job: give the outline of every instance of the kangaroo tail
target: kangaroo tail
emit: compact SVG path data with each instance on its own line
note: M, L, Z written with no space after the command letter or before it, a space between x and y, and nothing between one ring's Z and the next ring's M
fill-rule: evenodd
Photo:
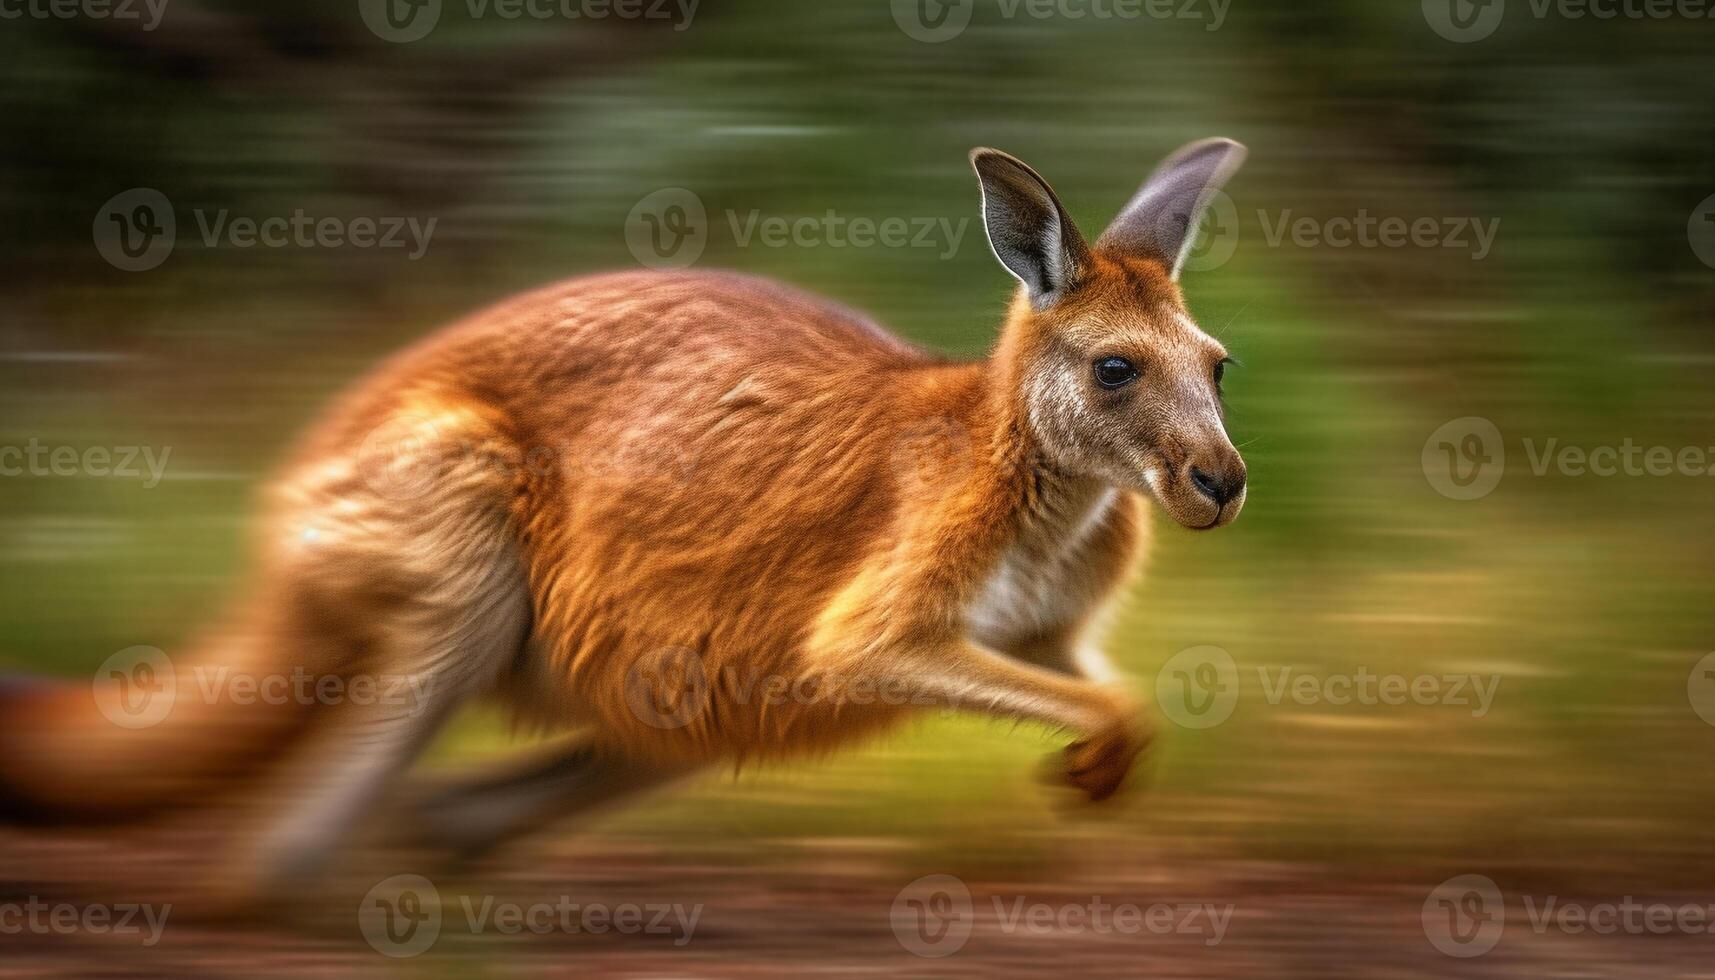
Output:
M0 676L0 753L29 752L29 746L14 741L12 734L26 712L25 705L42 694L40 685L26 678ZM45 822L48 815L21 786L13 785L13 781L5 776L8 768L0 762L0 824L33 824Z
M232 786L287 743L302 726L308 711L294 699L260 697L248 681L241 687L231 681L246 669L242 666L178 668L158 649L139 647L115 656L90 683L0 677L0 822L24 825L106 824L143 818L171 807L208 801L222 788Z

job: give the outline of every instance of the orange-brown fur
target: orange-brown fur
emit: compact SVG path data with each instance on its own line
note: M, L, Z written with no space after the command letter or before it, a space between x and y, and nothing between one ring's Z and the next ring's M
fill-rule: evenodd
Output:
M1163 263L1096 247L1066 301L1041 310L1020 291L990 359L958 364L916 350L850 310L771 282L732 274L631 272L578 279L520 296L452 327L393 359L336 404L271 484L253 592L201 658L336 675L407 673L436 680L436 704L412 719L348 705L253 710L193 703L154 730L119 732L94 719L87 693L20 697L0 727L0 799L39 809L101 811L193 794L199 778L235 776L234 759L255 758L246 774L302 805L291 821L265 813L259 861L294 852L371 801L455 705L469 696L500 694L535 724L581 731L574 758L607 767L603 799L718 761L828 750L884 728L923 705L944 705L1042 721L1077 733L1065 777L1097 799L1114 791L1146 737L1132 702L1089 657L1095 618L1135 566L1147 536L1145 492L1189 523L1170 486L1112 486L1070 450L1046 451L1026 392L1058 346L1098 343L1200 374L1225 352L1182 324L1183 297ZM1169 468L1184 469L1191 438L1169 431L1148 443ZM481 824L484 797L454 798ZM647 708L686 708L666 724Z

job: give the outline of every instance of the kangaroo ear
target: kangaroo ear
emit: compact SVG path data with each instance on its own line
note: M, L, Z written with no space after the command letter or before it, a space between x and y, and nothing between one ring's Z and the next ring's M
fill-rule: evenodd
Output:
M1001 151L985 148L973 149L970 159L981 184L984 225L993 250L1002 265L1024 285L1032 302L1039 308L1053 302L1074 286L1090 261L1090 249L1047 182L1026 164Z
M1205 207L1238 168L1246 156L1245 146L1229 139L1215 138L1191 143L1173 154L1154 172L1101 237L1098 246L1162 262L1176 280L1196 236L1197 226Z

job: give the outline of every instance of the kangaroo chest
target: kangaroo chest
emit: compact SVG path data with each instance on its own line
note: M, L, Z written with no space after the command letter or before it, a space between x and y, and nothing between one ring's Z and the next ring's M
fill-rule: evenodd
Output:
M1089 559L1097 529L1108 519L1117 499L1117 492L1106 488L1089 494L1065 493L1050 499L1044 513L1035 515L990 569L966 611L967 631L974 641L993 649L1007 649L1049 634L1078 621L1101 596L1092 595Z

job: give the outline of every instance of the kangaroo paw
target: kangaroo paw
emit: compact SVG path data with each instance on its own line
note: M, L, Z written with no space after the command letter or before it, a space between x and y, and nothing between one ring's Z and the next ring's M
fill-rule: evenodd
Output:
M1072 743L1061 753L1059 768L1060 780L1085 794L1090 802L1098 802L1108 799L1118 792L1137 759L1149 746L1152 736L1142 724L1132 722L1114 727L1093 737Z

